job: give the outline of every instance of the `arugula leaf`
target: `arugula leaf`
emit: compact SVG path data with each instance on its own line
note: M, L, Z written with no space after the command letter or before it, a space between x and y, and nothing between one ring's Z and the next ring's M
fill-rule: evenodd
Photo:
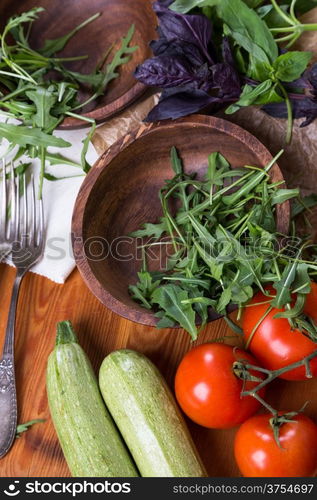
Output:
M175 321L171 318L168 317L164 311L160 311L155 314L155 317L160 318L161 318L159 322L158 322L156 326L158 329L167 328L172 328L176 326L175 323Z
M83 103L73 108L73 110L85 107L88 104L104 93L105 89L110 82L115 79L120 75L117 71L119 67L127 63L130 59L130 55L140 48L137 46L130 47L130 44L134 35L135 29L134 23L130 28L126 36L121 38L121 45L115 54L111 62L106 66L106 70L103 72L101 72L102 76L96 88L94 93Z
M233 169L223 157L217 153L210 154L205 178L198 180L185 174L182 167L182 161L174 147L171 151L171 162L175 173L174 178L168 180L160 191L163 216L159 224L146 224L141 234L145 236L157 235L154 245L163 234L162 227L166 228L175 244L174 253L169 259L165 274L161 272L140 274L138 283L129 288L132 297L148 309L154 311L159 319L158 328L181 325L195 338L198 333L196 324L204 325L208 319L210 306L221 315L225 314L228 304L237 304L240 308L252 297L256 287L264 292L263 283L272 282L277 290L276 301L287 303L295 287L303 288L303 296L307 285L304 281L313 267L299 268L302 263L298 256L290 258L290 249L277 250L276 237L275 207L286 200L298 197L298 189L281 189L279 183L271 183L268 174L281 152L263 169L253 167ZM302 309L299 299L292 311L288 311L289 320L299 321L298 317L292 318ZM177 207L173 216L168 207L170 203ZM184 200L184 185L188 191ZM146 243L151 249L152 242Z
M136 230L129 235L136 238L139 237L153 237L156 239L160 239L161 237L168 229L165 218L162 218L160 223L156 224L148 223L143 224L143 229Z
M310 209L311 208L317 206L317 194L312 194L305 197L300 197L296 200L294 202L292 206L292 211L291 213L293 219L303 212Z
M38 423L43 423L46 421L43 419L35 419L33 420L32 420L22 424L19 424L17 427L16 434L16 438L20 438L21 434L27 431L29 428Z
M189 332L193 340L197 340L197 329L195 322L196 317L195 312L190 304L183 304L182 301L189 298L188 292L177 285L168 284L155 289L152 295L152 299L153 303L158 304L160 308L166 312L168 317L172 319Z
M33 116L34 124L38 127L45 131L49 129L55 129L58 123L59 119L51 115L51 111L57 100L57 96L49 89L39 87L35 90L31 90L26 92L26 96L35 104L36 108L36 112Z
M46 159L49 163L51 165L67 165L79 168L81 167L81 165L69 159L58 153L54 153L46 152Z
M293 189L280 189L272 196L271 200L271 204L273 205L280 204L284 203L284 202L299 196L300 192L298 187Z
M71 144L63 139L45 133L39 128L30 128L22 125L18 126L6 123L0 123L0 136L5 138L12 143L17 144L21 146L25 146L32 145L38 147L50 147L48 146L58 147L62 148L71 146Z
M299 264L295 261L293 262L289 262L285 268L282 275L281 280L273 284L273 286L276 290L277 294L273 301L271 301L271 305L277 308L281 308L287 304L291 302L291 296L290 287L294 281L296 276L296 269Z
M118 76L117 70L120 65L125 64L129 59L129 55L138 48L128 46L134 32L134 26L131 27L126 37L123 37L121 47L107 66L106 71L102 71L102 65L98 66L93 74L83 75L68 70L64 67L63 62L85 59L87 56L65 57L54 57L55 53L63 49L70 39L82 28L97 18L99 14L94 15L84 21L68 33L61 37L54 40L46 40L42 49L36 50L29 45L29 36L32 25L44 8L36 8L9 19L0 35L0 81L5 87L5 91L0 90L0 104L1 114L9 118L17 118L23 124L15 125L6 123L0 124L0 136L8 140L10 151L19 146L15 160L22 152L32 158L40 158L41 164L38 197L42 196L43 178L53 180L62 179L45 172L46 161L52 164L62 163L60 155L53 155L47 152L47 147L52 146L61 148L71 146L68 142L53 136L53 132L66 116L71 116L82 119L92 125L89 133L83 143L81 154L81 166L85 173L91 168L86 159L86 155L89 143L96 126L94 120L74 113L75 109L82 108L83 104L78 102L79 84L89 84L92 94L86 103L91 101L104 93L108 83ZM13 37L14 41L9 45L9 34ZM59 73L59 80L54 80L55 72ZM30 23L25 31L24 23ZM67 164L77 165L67 160Z
M233 287L229 286L228 287L224 289L222 293L216 306L216 309L219 314L223 314L226 312L226 308L229 304L231 302L232 296L232 288Z
M61 37L51 40L45 40L44 44L42 49L39 49L39 53L40 53L46 57L49 57L56 53L61 51L66 45L73 36L80 30L87 25L92 22L100 16L100 13L96 13L96 14L87 19L65 35Z
M273 66L275 73L275 77L280 80L284 82L292 82L300 77L306 69L308 64L312 57L312 52L295 51L291 51L281 55L274 61Z

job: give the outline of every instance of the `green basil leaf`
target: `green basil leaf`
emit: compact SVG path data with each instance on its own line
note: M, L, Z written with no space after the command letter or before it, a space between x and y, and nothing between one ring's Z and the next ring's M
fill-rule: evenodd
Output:
M246 72L252 78L260 82L263 82L271 78L273 69L271 64L270 64L266 62L260 61L257 59L251 54L250 55L249 62L249 66Z
M248 6L249 7L253 9L257 8L259 6L264 3L265 0L244 0L244 4L245 2Z
M258 15L263 19L269 28L278 28L290 26L287 22L272 5L265 5L258 8L257 11ZM288 11L288 5L278 5L286 14Z
M275 60L273 66L275 70L275 74L276 78L284 82L291 82L301 77L305 70L312 57L312 52L296 51L292 51L281 55Z
M216 5L219 1L220 0L176 0L171 4L170 9L177 12L185 14L187 13L194 8L201 7L208 7Z
M260 17L241 0L221 0L217 5L217 12L219 16L229 28L231 35L239 45L243 47L246 51L250 53L257 59L264 62L271 63L278 57L278 47L271 32L265 23Z
M296 11L301 14L302 14L311 10L317 7L317 0L297 0L296 5ZM290 5L292 1L293 0L283 0L283 3Z
M259 96L253 104L256 105L266 105L264 104L283 102L284 98L277 92L278 88L276 84L275 85L266 92L265 92Z
M250 106L255 103L258 98L263 94L267 93L272 86L273 85L272 80L268 79L255 87L253 87L247 84L243 89L242 93L239 100L235 103L230 106L226 109L226 114L231 114L237 111L242 107Z
M195 8L211 7L216 5L222 0L176 0L171 4L170 9L180 13L187 13L191 10ZM246 5L252 9L254 9L264 2L266 0L243 0ZM230 0L233 2L235 0Z

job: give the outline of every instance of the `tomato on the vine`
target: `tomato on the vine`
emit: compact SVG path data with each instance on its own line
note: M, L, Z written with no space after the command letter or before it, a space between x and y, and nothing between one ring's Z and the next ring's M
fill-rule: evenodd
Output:
M234 373L233 363L242 359L258 367L258 363L250 354L227 345L216 343L208 343L197 346L186 354L179 366L176 374L175 383L176 397L185 414L195 422L209 428L228 428L240 424L256 412L260 406L259 402L251 396L240 397L243 389L247 391L255 387L260 382L248 381L244 382ZM261 374L251 371L252 375L262 378ZM263 397L263 390L258 393Z
M282 423L279 429L279 447L274 437L273 429L269 422L273 415L264 414L255 416L244 422L238 430L235 439L234 448L235 458L241 473L247 477L311 477L317 472L317 425L309 418L301 413L291 418L293 422Z
M280 309L273 308L265 318L261 321L269 306L267 297L261 292L257 292L243 312L242 327L247 340L255 329L253 336L250 342L249 349L253 355L257 358L264 367L270 370L276 370L299 361L317 350L317 343L314 342L303 333L298 330L292 330L287 318L273 318L277 313L283 311ZM312 318L317 325L317 283L311 283L311 292L307 297L304 309L304 313ZM288 380L302 380L306 379L306 371L304 366L299 366L292 370L281 375L281 378ZM313 376L317 376L317 356L310 361L310 368ZM259 322L259 327L255 327ZM274 291L273 287L270 291Z

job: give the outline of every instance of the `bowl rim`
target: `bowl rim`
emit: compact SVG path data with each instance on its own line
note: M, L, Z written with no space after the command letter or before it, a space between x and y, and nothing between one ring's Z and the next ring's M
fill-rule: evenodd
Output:
M83 250L83 225L85 213L85 208L91 192L102 172L120 152L127 148L135 141L150 134L154 134L158 130L186 126L204 126L209 130L215 129L223 132L248 145L250 149L263 159L263 164L269 163L273 157L266 147L252 134L239 126L221 118L204 115L192 115L188 117L154 123L143 124L138 128L132 130L116 142L100 156L87 175L82 184L77 196L73 210L71 234L72 247L76 265L84 281L90 290L100 302L113 312L126 319L147 326L156 326L157 320L152 312L145 310L141 311L123 303L108 292L97 279L92 271L87 258ZM290 203L287 201L277 206L277 231L284 234L289 230L290 216ZM278 172L285 183L285 179L279 166L275 163ZM211 320L222 317L215 313Z
M132 87L123 94L110 103L97 107L91 111L80 115L84 118L94 119L98 125L99 124L119 113L132 104L146 92L147 86L136 80ZM73 117L65 117L57 129L64 130L71 130L85 128L90 124L81 119Z

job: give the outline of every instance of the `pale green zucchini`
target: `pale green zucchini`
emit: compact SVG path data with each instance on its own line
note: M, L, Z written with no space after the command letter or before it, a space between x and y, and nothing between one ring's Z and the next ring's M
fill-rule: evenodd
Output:
M133 477L138 475L135 467L117 429L103 402L93 370L86 355L78 343L70 322L58 323L56 345L48 360L47 373L47 389L50 412L66 460L73 477Z
M202 477L207 475L182 416L170 391L165 381L157 369L148 358L141 354L130 350L119 350L113 352L105 358L100 369L99 384L104 400L122 435L131 453L140 472L143 477Z

